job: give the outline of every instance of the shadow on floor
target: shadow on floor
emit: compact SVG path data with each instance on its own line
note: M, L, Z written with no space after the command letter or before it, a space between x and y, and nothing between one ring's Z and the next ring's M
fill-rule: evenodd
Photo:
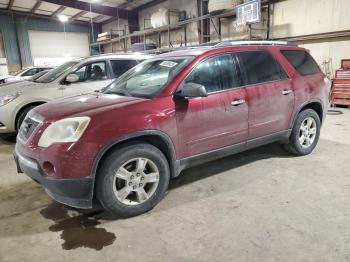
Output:
M72 209L57 203L46 204L50 201L40 186L28 181L18 185L14 194L14 188L2 190L3 200L9 204L15 205L19 205L20 209L14 208L14 217L6 216L0 223L12 222L10 228L15 226L23 222L23 214L36 210L41 207L40 215L45 218L54 222L54 224L49 226L45 223L40 222L34 214L31 222L26 219L27 226L21 230L13 230L13 232L1 232L5 235L12 234L35 234L48 229L53 232L60 232L60 236L64 242L61 247L66 250L76 249L82 247L99 250L114 243L116 239L116 235L100 226L104 224L101 220L115 220L120 219L112 216L98 208L95 210L80 210ZM177 178L172 180L169 186L170 191L175 190L177 188L221 173L260 160L277 157L280 158L288 158L292 156L284 151L278 143L266 146L208 163L185 171ZM33 197L39 199L44 199L46 200L32 206L25 198L32 199ZM23 194L23 188L27 188L25 195L18 197L18 195ZM181 204L183 200L179 199L177 204ZM168 204L173 205L177 205L173 202ZM20 203L27 203L25 206Z
M197 181L219 174L223 172L243 166L256 161L272 158L278 157L279 158L286 158L295 157L287 152L282 148L281 144L276 143L272 144L247 151L239 154L234 155L224 158L209 162L199 166L191 168L182 172L180 176L172 180L169 186L169 191L177 188L191 183Z
M11 145L16 143L16 135L12 134L6 135L8 134L4 135L6 134L0 134L0 144Z

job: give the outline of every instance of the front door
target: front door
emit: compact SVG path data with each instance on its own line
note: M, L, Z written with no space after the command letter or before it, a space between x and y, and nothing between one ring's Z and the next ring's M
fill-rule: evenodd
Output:
M108 74L107 66L106 61L97 61L99 62L94 62L86 64L80 67L72 73L77 75L80 78L77 82L69 84L64 82L60 87L63 91L63 96L66 97L91 92L95 90L100 90L112 82Z
M291 81L280 65L268 51L249 51L236 54L245 73L244 81L246 86L247 100L249 107L249 140L277 133L288 129L294 106L294 96Z
M232 54L220 54L207 59L199 64L186 78L184 83L195 83L203 85L207 89L208 97L195 98L175 101L176 115L179 138L179 142L181 150L180 154L181 158L196 155L246 141L248 132L248 125L247 121L248 115L248 110L246 102L235 105L233 101L238 100L245 101L246 97L245 90L241 86L241 82L236 64L232 58Z

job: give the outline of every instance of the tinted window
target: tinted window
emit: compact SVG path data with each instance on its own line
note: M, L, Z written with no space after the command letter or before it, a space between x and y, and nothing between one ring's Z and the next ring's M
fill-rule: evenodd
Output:
M267 82L279 80L288 78L286 74L281 67L273 57L270 53L263 51L252 51L250 52L246 52L238 53L237 55L241 63L245 70L246 74L245 84L249 85Z
M116 78L117 78L130 69L137 65L137 61L135 60L111 60L112 71L115 79Z
M237 68L232 58L232 54L225 54L210 58L199 64L190 74L186 79L184 83L195 83L203 85L206 89L208 93L213 92L230 89L236 87L241 86L241 82L237 70Z
M21 76L31 76L35 75L38 71L38 69L36 68L32 68L34 69L31 69L22 74Z
M308 52L304 51L281 51L282 53L286 58L301 75L309 75L316 74L321 72L317 64Z
M81 67L73 73L79 76L79 80L78 82L92 81L96 81L103 80L107 79L106 69L106 65L105 62L93 62L95 63L88 64Z

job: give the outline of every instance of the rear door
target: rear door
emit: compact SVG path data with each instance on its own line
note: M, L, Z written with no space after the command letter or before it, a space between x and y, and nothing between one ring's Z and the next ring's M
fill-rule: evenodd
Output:
M195 155L221 148L227 146L240 143L245 143L247 138L248 124L247 125L248 111L247 104L243 102L234 106L232 103L235 99L245 101L245 89L241 87L241 80L238 73L238 68L231 54L221 54L207 59L199 64L185 79L184 83L195 83L203 85L207 89L208 97L205 97L175 101L176 116L179 138L179 143L183 151L181 153L182 157L186 157Z
M244 83L246 87L247 98L249 114L248 113L249 125L249 140L256 138L274 134L288 129L294 106L294 95L291 81L280 65L268 51L261 50L257 51L249 51L236 53L240 63L241 67L244 72Z

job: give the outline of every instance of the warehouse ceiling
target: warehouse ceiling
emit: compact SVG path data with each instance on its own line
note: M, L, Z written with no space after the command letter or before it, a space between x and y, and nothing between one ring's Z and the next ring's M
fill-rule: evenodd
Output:
M57 19L58 15L64 15L68 17L70 21L90 22L90 18L95 23L102 23L114 17L119 17L125 19L128 17L128 12L154 1L155 0L40 0L0 0L0 11L10 13L22 13L33 16L40 16L52 19ZM91 14L90 11L90 3L91 5Z

